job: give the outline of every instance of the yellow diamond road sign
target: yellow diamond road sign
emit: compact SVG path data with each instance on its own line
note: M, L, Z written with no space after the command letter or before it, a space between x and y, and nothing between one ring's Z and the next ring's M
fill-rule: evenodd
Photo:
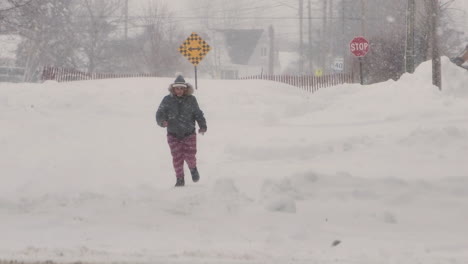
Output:
M179 52L184 56L195 66L197 66L210 50L211 48L202 38L195 33L192 33L184 42L179 48Z

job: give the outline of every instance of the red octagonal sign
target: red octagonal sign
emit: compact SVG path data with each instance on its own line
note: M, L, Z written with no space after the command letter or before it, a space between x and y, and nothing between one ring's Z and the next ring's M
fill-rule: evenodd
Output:
M354 55L358 57L362 57L364 56L368 53L370 45L369 44L368 40L367 40L363 37L355 37L350 43L350 50Z

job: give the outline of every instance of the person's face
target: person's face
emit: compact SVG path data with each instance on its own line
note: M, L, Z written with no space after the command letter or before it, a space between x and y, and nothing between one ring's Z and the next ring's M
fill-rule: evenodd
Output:
M174 91L175 95L179 97L183 96L187 88L186 87L182 87L176 86L175 88L174 86Z

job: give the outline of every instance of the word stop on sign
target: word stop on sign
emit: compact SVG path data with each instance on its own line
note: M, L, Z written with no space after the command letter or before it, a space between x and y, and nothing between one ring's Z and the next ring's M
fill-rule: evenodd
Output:
M352 53L354 51L366 51L368 49L369 45L368 43L351 43L351 49Z

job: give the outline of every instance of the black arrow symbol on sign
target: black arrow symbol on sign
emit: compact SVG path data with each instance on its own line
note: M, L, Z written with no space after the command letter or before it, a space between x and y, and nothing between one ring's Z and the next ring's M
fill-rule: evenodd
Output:
M187 49L190 51L196 50L200 51L201 49L201 47L195 48L190 47L190 48Z

